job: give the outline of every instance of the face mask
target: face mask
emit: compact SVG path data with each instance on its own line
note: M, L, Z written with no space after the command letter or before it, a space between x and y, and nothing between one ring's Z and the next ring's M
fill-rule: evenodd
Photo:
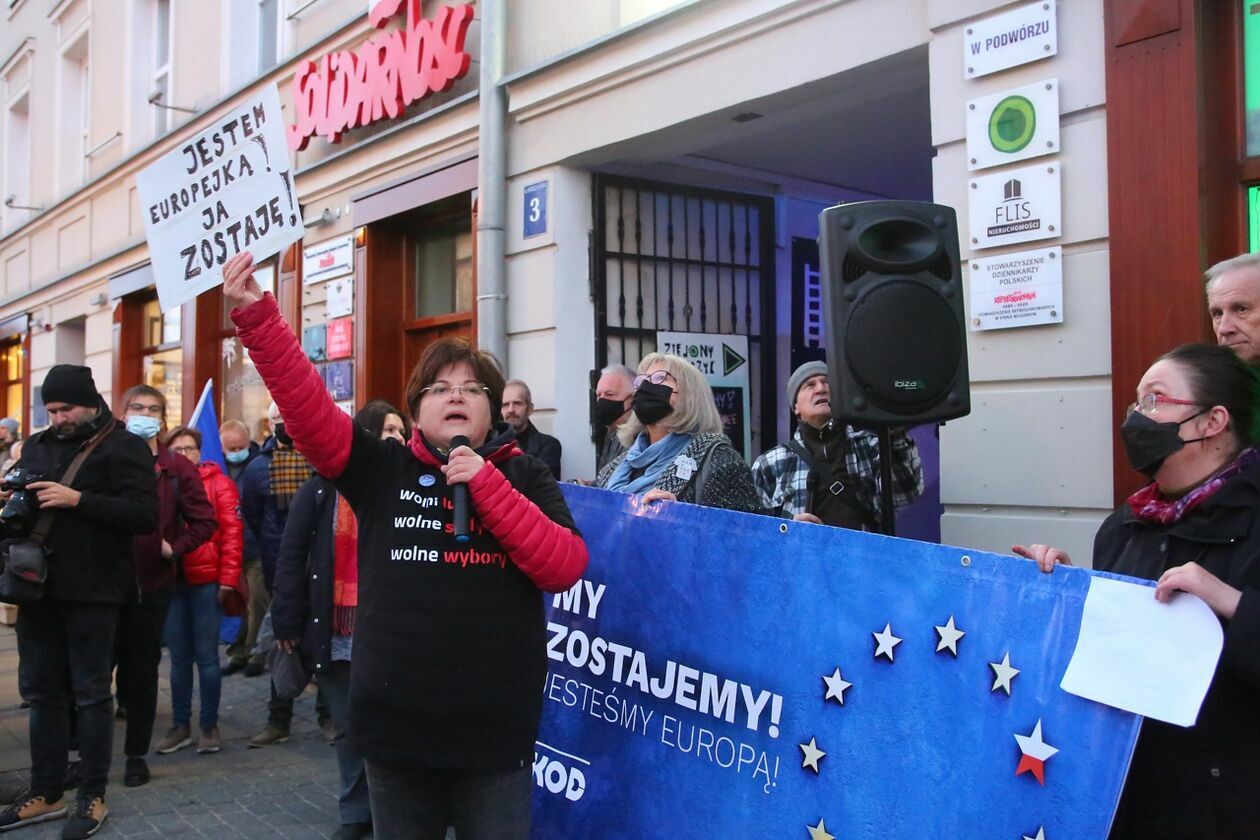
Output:
M644 425L653 425L673 412L673 407L669 401L673 391L669 386L656 384L651 382L643 382L635 393L633 401L633 412Z
M1180 422L1158 422L1136 411L1127 418L1120 429L1121 438L1131 467L1150 478L1158 471L1166 459L1183 448L1185 444L1206 440L1202 437L1189 440L1182 439L1178 433L1180 425L1205 413L1206 408Z
M161 423L157 418L146 416L133 416L126 417L126 427L128 431L140 437L145 440L153 439L159 432Z
M623 400L614 400L606 398L600 398L596 400L595 412L596 420L602 426L608 427L617 421L626 411Z
M249 457L250 452L247 448L243 450L224 452L225 459L229 464L238 465L244 463Z
M291 447L293 444L292 438L288 434L283 423L278 423L273 426L273 432L278 442L285 446Z

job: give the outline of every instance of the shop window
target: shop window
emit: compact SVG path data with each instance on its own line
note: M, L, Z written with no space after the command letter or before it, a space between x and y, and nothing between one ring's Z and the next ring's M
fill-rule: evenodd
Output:
M142 381L163 393L167 401L167 423L178 422L182 415L182 356L181 331L182 307L176 307L163 313L155 295L143 303L142 317L144 342L141 352L142 362Z
M411 249L413 268L411 295L411 315L413 319L420 319L472 310L472 268L473 246L470 217L463 217L426 230L412 238Z
M22 414L25 382L24 375L24 348L20 337L0 344L0 396L5 401L0 416L21 418Z
M261 440L263 425L271 397L247 351L236 336L235 327L228 316L230 309L226 301L222 305L221 330L218 337L220 352L219 375L216 381L216 390L220 402L219 421L234 419L243 421L249 428L254 439ZM255 271L255 277L264 292L275 293L277 267L274 259L261 264Z
M1243 0L1241 4L1243 44L1244 84L1244 109L1247 157L1260 156L1260 10L1254 0Z

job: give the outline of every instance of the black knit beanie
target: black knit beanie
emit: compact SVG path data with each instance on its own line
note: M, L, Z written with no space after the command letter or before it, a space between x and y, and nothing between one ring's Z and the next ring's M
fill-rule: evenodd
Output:
M56 402L88 407L95 407L100 404L101 398L96 388L90 367L65 364L59 364L50 369L42 385L41 396L45 405Z

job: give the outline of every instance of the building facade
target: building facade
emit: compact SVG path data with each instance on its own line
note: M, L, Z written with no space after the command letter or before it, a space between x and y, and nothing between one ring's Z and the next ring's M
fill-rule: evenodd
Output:
M602 365L635 362L668 334L726 336L748 403L730 406L749 458L789 435L783 389L792 366L820 354L818 212L841 202L878 198L929 200L957 208L965 280L992 258L1052 248L1063 276L1051 322L980 330L981 313L968 309L972 414L939 428L918 429L934 490L910 534L1003 552L1014 541L1056 542L1087 558L1095 527L1133 483L1113 435L1143 367L1174 343L1210 336L1199 275L1207 263L1247 249L1251 190L1260 173L1250 160L1246 60L1253 33L1249 3L940 0L517 0L507 4L500 39L484 37L479 3L339 0L64 0L8 0L0 42L0 395L25 430L41 426L38 384L53 363L87 363L108 399L142 380L169 394L174 420L187 418L206 381L214 380L220 418L242 417L257 430L269 399L230 327L217 289L165 314L157 306L134 175L209 125L233 103L270 84L280 89L307 235L260 271L346 409L378 396L399 403L406 375L428 342L453 333L484 340L502 322L507 372L532 384L538 426L563 440L565 478L594 473L590 385ZM1051 84L1057 97L1053 145L992 163L975 161L968 115L979 100ZM1032 241L977 235L968 212L988 183L1033 189L1032 169L1054 175L1060 216ZM990 72L968 61L971 40L1036 6L1052 18L1056 43L1042 54ZM478 268L482 157L499 148L507 160L503 266ZM356 83L390 85L388 72L405 74L411 87L359 110L344 100ZM483 84L506 103L502 135L481 138ZM502 50L502 73L485 82L482 44ZM1007 37L1022 40L1048 34L1018 23Z

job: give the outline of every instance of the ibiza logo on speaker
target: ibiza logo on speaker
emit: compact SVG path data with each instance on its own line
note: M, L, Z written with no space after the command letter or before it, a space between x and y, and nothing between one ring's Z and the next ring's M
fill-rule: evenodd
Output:
M896 379L893 383L894 390L910 392L917 391L922 391L926 389L926 381L917 379Z

